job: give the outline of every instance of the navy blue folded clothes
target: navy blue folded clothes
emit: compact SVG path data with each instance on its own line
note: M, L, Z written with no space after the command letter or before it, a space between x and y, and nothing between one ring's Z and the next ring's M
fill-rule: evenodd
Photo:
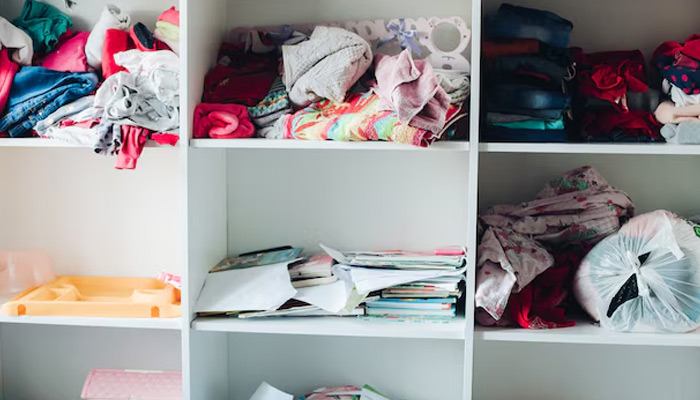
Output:
M0 132L4 132L15 138L29 133L36 124L64 105L87 95L94 90L98 82L97 76L93 73L88 72L82 73L73 73L50 70L40 67L24 67L16 74L11 88L5 115L0 120Z
M559 142L569 142L569 136L567 130L540 130L512 129L491 125L486 127L485 131L481 139L486 142L531 142L536 143Z
M571 105L571 97L562 91L544 90L535 86L519 84L497 84L489 88L486 94L488 111L512 114L522 114L514 110L558 110L558 115L546 117L545 119L553 118L558 119ZM539 117L526 112L523 115Z
M562 47L568 47L573 24L569 21L551 12L516 6L508 4L503 4L496 15L485 18L485 36L492 38L512 38L535 39L553 46Z
M498 57L492 60L489 66L488 75L497 80L505 76L524 77L551 84L552 85L561 87L562 81L573 78L573 71L567 66L562 66L554 62L535 55L513 55Z

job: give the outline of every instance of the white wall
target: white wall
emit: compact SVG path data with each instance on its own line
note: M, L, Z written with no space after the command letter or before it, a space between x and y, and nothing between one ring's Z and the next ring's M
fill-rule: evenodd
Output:
M501 400L508 399L531 400L618 400L622 399L655 400L685 400L698 398L700 383L697 378L700 367L700 351L696 348L648 347L630 346L542 344L538 343L479 342L475 344L476 358L474 376L475 387L474 400Z
M356 0L352 1L342 0L268 0L263 2L256 0L230 0L228 10L228 27L244 26L264 26L278 24L290 24L347 21L390 17L394 18L462 16L469 20L471 5L471 0L439 0L428 2L421 0Z
M181 199L179 189L177 148L145 149L135 172L114 170L114 159L96 155L89 149L42 149L27 149L7 148L0 151L0 247L41 249L48 253L58 274L154 277L161 269L182 274L182 261L177 250L181 245L180 227Z
M628 193L637 206L637 214L662 209L666 209L688 217L700 213L700 187L693 177L696 171L700 171L700 157L694 156L644 155L591 155L563 154L482 154L480 176L480 206L482 210L495 204L516 204L520 202L532 200L538 191L550 180L573 168L586 165L594 166L613 186Z
M467 157L464 153L444 152L395 152L293 151L228 151L228 204L229 254L288 244L299 245L312 252L321 250L317 247L319 242L347 250L381 248L429 249L450 244L464 245L467 220Z

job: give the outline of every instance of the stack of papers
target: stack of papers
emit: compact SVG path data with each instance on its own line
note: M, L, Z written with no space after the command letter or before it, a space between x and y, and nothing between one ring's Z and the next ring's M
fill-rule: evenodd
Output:
M360 388L351 385L339 387L323 388L315 390L311 393L301 397L297 400L391 400L370 386L366 385ZM294 396L279 390L273 387L264 381L249 400L293 400Z
M336 267L336 274L351 280L360 294L381 290L381 299L366 302L366 315L370 317L409 320L415 319L428 320L446 320L456 316L456 304L461 294L459 288L466 262L465 251L460 255L432 255L424 253L406 252L341 252L322 246L326 252L344 264Z
M196 303L195 311L201 316L232 316L240 318L336 316L360 316L366 314L390 318L398 316L434 318L448 318L455 315L454 305L459 294L457 287L466 269L466 261L463 249L456 255L396 251L372 252L340 252L321 245L326 253L302 257L302 249L289 246L243 254L223 260L210 270ZM440 299L435 302L426 302L410 301L410 300Z

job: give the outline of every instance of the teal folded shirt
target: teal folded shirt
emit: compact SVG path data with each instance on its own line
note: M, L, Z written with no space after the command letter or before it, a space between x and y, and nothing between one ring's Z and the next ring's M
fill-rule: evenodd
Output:
M26 0L21 15L13 21L13 24L27 33L32 39L35 53L45 54L52 50L58 42L60 36L64 34L73 23L72 19L51 5L37 1L31 0Z
M543 130L563 130L565 129L563 117L559 119L554 121L538 120L530 120L507 123L494 123L493 125L511 129Z

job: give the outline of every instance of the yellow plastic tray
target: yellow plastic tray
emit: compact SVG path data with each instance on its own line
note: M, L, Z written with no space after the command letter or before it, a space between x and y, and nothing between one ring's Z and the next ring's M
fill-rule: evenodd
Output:
M153 278L119 278L68 276L61 276L52 282L27 291L17 296L2 306L2 312L7 315L101 317L142 318L173 318L181 315L180 298L180 291L172 286Z

